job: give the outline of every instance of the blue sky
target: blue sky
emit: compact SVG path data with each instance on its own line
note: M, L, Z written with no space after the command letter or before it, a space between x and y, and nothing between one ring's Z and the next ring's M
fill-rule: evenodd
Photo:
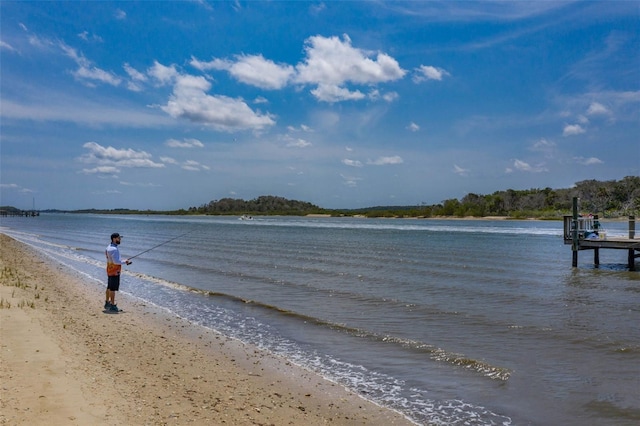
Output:
M251 199L265 194L311 202L325 208L353 208L380 205L433 204L470 193L487 194L506 189L566 188L584 179L612 180L640 174L640 3L636 1L576 2L527 1L295 2L217 2L204 0L175 2L1 2L0 205L42 209L119 208L170 210L197 206L226 197Z

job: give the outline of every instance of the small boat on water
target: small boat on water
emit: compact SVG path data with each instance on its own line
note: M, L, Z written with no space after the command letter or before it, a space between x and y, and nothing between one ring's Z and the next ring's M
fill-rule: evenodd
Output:
M245 214L245 215L240 216L239 219L240 220L253 220L253 217Z

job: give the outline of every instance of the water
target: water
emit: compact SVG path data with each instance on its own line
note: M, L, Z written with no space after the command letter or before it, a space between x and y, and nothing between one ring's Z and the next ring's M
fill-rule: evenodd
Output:
M182 234L190 233L137 257L124 272L121 291L163 307L188 320L277 353L355 391L380 404L402 412L418 424L463 425L631 425L640 422L640 272L626 271L627 251L603 250L600 254L600 268L593 268L591 252L581 252L579 268L571 268L571 249L562 242L562 222L504 221L454 221L385 219L260 217L248 222L229 217L116 216L44 214L36 218L1 218L0 231L32 246L87 277L87 284L105 287L104 252L113 231L124 235L120 253L127 258ZM604 223L608 235L625 235L627 223Z

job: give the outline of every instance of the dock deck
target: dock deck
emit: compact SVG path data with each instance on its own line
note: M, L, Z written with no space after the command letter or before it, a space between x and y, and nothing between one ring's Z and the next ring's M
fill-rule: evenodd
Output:
M578 252L585 250L594 250L594 265L599 266L599 249L606 249L627 250L627 262L630 271L635 271L635 259L640 257L640 239L635 239L635 216L629 216L629 227L628 236L608 236L605 231L601 229L597 215L593 216L584 217L577 215L577 208L574 200L574 214L571 216L564 216L564 245L572 245L573 258L572 267L578 267Z

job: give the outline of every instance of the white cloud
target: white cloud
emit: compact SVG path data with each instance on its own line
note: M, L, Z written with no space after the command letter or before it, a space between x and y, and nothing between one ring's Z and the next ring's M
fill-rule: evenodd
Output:
M554 142L547 140L543 138L538 141L534 143L531 149L534 151L541 151L545 152L549 150L554 149L556 145Z
M586 116L582 115L578 115L577 117L577 121L581 124L587 124L589 123L589 119Z
M82 169L82 173L87 174L113 175L117 175L120 171L120 169L116 167L112 166L98 166L98 167L87 169L88 168Z
M407 129L413 132L416 132L420 130L420 126L413 122L411 122L407 127Z
M182 169L189 171L197 171L210 170L210 168L209 167L198 162L193 160L187 160L181 165Z
M387 92L381 97L387 102L391 102L396 100L399 98L399 94L396 92Z
M96 67L88 67L82 66L72 73L73 76L80 80L89 80L96 81L112 85L113 86L117 86L121 83L121 79L115 75L109 72L103 70Z
M160 157L160 159L163 163L168 164L178 164L178 161L171 157Z
M16 52L16 49L12 47L9 43L7 43L4 41L0 40L0 50L7 50L9 51Z
M89 42L90 41L102 43L103 41L102 37L99 36L95 34L89 34L88 31L84 31L80 33L79 32L78 37L85 41Z
M342 100L355 100L365 98L361 92L348 90L342 86L348 83L370 85L383 82L393 81L402 78L407 72L401 68L396 60L386 54L378 52L372 60L373 53L352 47L350 38L345 34L342 40L338 37L332 37L312 36L305 41L306 59L296 66L297 74L294 81L304 84L314 84L318 86L312 93L320 100L331 102Z
M297 140L292 140L287 143L287 147L304 148L311 146L312 146L312 143L304 140L305 139L295 139Z
M118 86L122 80L112 73L101 69L92 65L92 62L87 59L75 49L61 42L57 42L57 46L63 51L65 55L72 59L78 65L78 69L72 72L72 75L77 79L89 84L94 81L109 84L113 86Z
M603 164L603 161L595 157L591 157L587 158L583 157L574 157L574 160L578 163L587 166L599 164Z
M169 84L173 83L179 74L174 64L168 67L163 65L156 61L154 61L154 65L147 70L147 74L156 79L161 85Z
M597 102L592 102L589 107L587 111L587 115L593 116L596 115L608 115L612 112L603 105Z
M116 19L121 20L127 19L126 18L126 13L122 10L117 8L114 15Z
M234 61L215 59L209 62L201 62L194 58L190 62L192 66L202 71L210 69L225 70L229 72L234 78L243 83L265 89L270 89L272 90L284 88L295 73L295 69L291 65L281 64L277 64L270 60L265 59L262 55L237 55Z
M360 161L356 160L348 159L343 159L342 162L344 164L351 167L362 167L363 165Z
M244 101L223 96L208 95L206 92L211 88L211 83L201 76L178 75L175 79L173 92L168 101L161 109L173 117L186 119L192 122L205 124L218 130L230 132L249 129L258 130L276 124L269 115L254 112Z
M586 131L582 126L578 124L573 124L575 125L566 125L563 130L563 136L572 136L582 134L586 132Z
M183 141L179 141L175 139L168 139L165 143L166 146L174 148L192 148L197 147L199 148L204 147L204 144L200 141L196 139L184 139Z
M363 179L357 177L340 174L343 180L343 184L348 187L357 187L357 182Z
M20 185L13 183L9 184L0 184L0 188L5 189L18 191L16 192L20 193L34 193L35 191L31 189L22 187Z
M373 165L388 165L401 164L403 163L403 159L399 156L384 156L374 160L369 160L366 164Z
M299 127L289 126L287 126L287 130L290 132L302 132L309 133L313 132L313 130L310 126L303 124L302 123Z
M366 95L359 90L345 87L349 84L372 86L379 83L397 80L403 77L406 71L401 68L396 60L384 53L369 52L353 47L350 38L345 34L342 39L335 37L312 36L305 40L306 58L294 67L287 64L278 64L260 55L236 55L233 60L216 58L204 63L192 56L190 65L201 71L214 70L227 71L234 78L243 83L269 90L281 89L290 84L307 84L317 86L310 91L319 101L330 102L369 99L382 99L390 103L400 96L395 92L389 92L381 95L380 91L374 88Z
M110 146L104 147L94 142L87 142L82 146L90 152L81 156L79 160L84 163L97 165L91 169L83 169L83 173L117 174L123 168L162 168L166 166L161 163L157 163L152 160L152 155L144 151L136 151L132 149L117 149Z
M433 80L440 81L446 76L450 75L447 71L441 68L430 66L421 65L420 67L415 69L415 74L412 80L417 83L428 80Z
M127 63L126 62L123 66L123 67L125 71L129 76L132 80L144 82L148 80L147 76L144 74L138 71Z
M515 159L513 165L516 170L524 172L538 173L547 171L543 164L538 165L536 166L532 166L528 163L521 160ZM508 173L511 169L507 169Z
M312 90L311 93L319 100L332 103L349 100L360 100L366 97L361 91L351 91L345 88L334 85L320 84L317 88Z
M129 76L130 80L127 83L127 88L132 91L138 92L142 91L143 87L140 83L145 83L149 78L144 74L138 71L132 67L126 62L123 66L125 71Z
M543 153L546 158L552 158L556 151L556 144L553 142L542 138L534 143L530 148L531 151Z
M459 166L454 164L453 172L461 176L468 176L469 170L470 169L465 169Z

